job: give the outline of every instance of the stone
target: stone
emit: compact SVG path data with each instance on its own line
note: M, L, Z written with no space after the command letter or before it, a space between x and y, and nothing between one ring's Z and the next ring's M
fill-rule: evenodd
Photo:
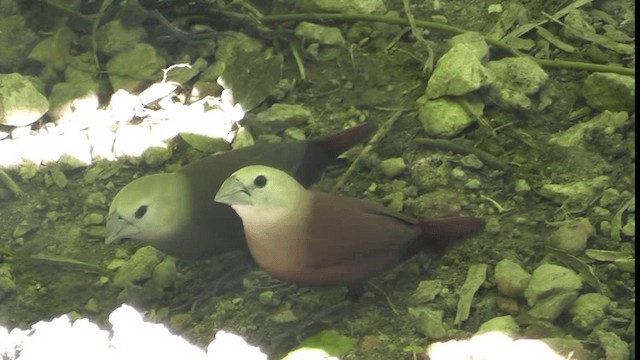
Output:
M515 337L520 335L520 328L514 317L507 315L493 318L483 323L479 328L476 334L480 334L493 331L497 331L510 336Z
M165 289L174 285L177 275L177 269L176 264L174 259L165 258L164 260L154 267L152 274L152 281L157 287L161 289Z
M509 108L524 110L528 110L532 108L532 103L529 97L534 94L545 84L548 79L548 74L534 61L525 57L508 57L503 59L489 62L486 66L496 79L491 85L490 92L494 101L500 105Z
M405 163L403 158L400 157L396 158L392 158L384 160L379 164L379 168L384 175L388 178L394 178L402 174L407 167Z
M422 280L418 285L418 286L411 296L412 303L417 304L428 303L433 301L437 295L441 292L443 288L442 284L440 280Z
M427 99L435 99L447 95L451 95L460 96L474 91L483 86L490 84L493 80L492 75L484 68L473 49L462 43L456 44L438 60L432 75L428 82L425 94Z
M136 251L136 253L127 261L123 263L118 269L114 277L113 284L119 287L124 287L130 284L138 283L144 280L150 279L156 266L160 263L161 258L157 250L150 246L144 246Z
M562 291L543 298L536 302L528 312L528 315L534 318L553 322L557 318L574 303L578 295L577 291Z
M562 223L558 229L552 233L548 240L549 245L573 255L580 255L586 248L589 237L595 234L595 229L589 222L588 218L577 218Z
M297 127L302 126L308 123L312 116L311 111L303 106L295 104L286 104L278 103L273 105L268 109L257 114L253 124L263 133L278 133L289 127Z
M458 135L477 120L469 114L463 106L459 102L454 99L446 97L430 100L425 95L417 100L418 106L419 118L426 133L430 136L436 138L450 138Z
M632 112L635 108L635 77L611 73L596 73L589 74L584 83L583 90L583 95L591 107L602 110L607 110L615 112L621 111Z
M596 327L605 317L605 311L611 303L611 299L604 295L597 293L588 293L578 297L570 309L569 313L573 316L572 323L579 329L586 331L590 331Z
M408 311L409 315L413 321L416 330L426 338L425 340L430 339L435 339L440 338L446 335L446 327L442 320L444 313L442 310L437 310L426 306L421 307L410 307Z
M122 89L132 92L142 90L142 86L147 82L153 82L162 79L162 69L166 66L166 61L162 56L158 54L153 46L145 43L139 43L132 48L117 54L108 61L106 66L107 70L110 74L109 78L112 84L114 91Z
M29 78L18 73L11 73L9 74L0 74L0 124L5 125L19 127L30 125L42 117L49 110L49 102L46 97L34 84Z
M344 45L345 41L339 28L319 25L303 21L299 23L295 30L295 35L307 41L316 42L325 45Z
M527 272L518 264L508 259L503 259L497 263L495 270L495 279L499 293L508 297L516 298L524 296L525 291L527 288L531 279L531 275Z
M538 301L551 295L562 292L574 292L582 288L582 279L578 274L571 270L561 266L546 263L541 265L534 270L530 281L524 294L529 306L534 306Z
M96 42L98 51L111 57L121 52L128 50L132 48L144 40L146 33L145 29L141 26L124 26L120 20L113 20L99 27L96 32Z

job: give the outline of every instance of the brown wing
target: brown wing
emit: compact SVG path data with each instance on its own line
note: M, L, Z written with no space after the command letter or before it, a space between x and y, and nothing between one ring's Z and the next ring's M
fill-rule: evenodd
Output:
M415 220L390 210L382 206L357 199L314 192L309 224L306 250L307 270L302 282L318 284L346 284L371 277L395 265L402 260L403 249L419 238L421 232Z

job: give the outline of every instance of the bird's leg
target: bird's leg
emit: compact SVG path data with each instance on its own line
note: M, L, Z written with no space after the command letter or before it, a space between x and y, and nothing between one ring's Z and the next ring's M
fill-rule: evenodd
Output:
M243 287L242 276L250 268L251 268L255 265L251 262L240 262L239 265L235 266L225 273L219 278L211 283L211 285L204 289L201 293L185 302L171 309L172 312L179 311L189 308L193 312L196 306L202 301L208 298L221 295L231 291L234 289L240 289Z
M310 315L302 319L293 327L273 338L271 342L271 348L275 350L285 343L286 340L293 338L299 343L302 341L303 331L307 328L325 319L329 316L353 303L353 300L346 298L316 313Z

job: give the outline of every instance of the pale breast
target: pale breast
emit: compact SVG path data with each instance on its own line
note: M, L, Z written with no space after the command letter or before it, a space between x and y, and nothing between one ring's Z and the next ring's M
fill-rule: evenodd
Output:
M251 206L233 206L242 219L248 247L254 259L260 267L274 277L284 281L297 282L297 274L304 272L308 262L308 255L305 220L293 220L281 211L276 209L268 211L256 211Z

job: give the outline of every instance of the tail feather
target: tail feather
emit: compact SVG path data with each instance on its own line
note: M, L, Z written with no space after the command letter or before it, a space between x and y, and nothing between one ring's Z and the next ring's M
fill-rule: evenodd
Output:
M354 146L365 141L372 135L375 128L371 122L366 122L362 124L324 137L309 140L307 150L299 165L294 177L304 186L307 187L318 180L321 176L326 167L335 162L340 154Z
M483 218L469 217L444 217L440 218L428 218L420 220L418 224L422 232L425 247L431 249L442 249L461 239L483 230L485 226L485 222Z
M375 129L375 126L370 122L365 122L365 123L319 139L324 145L328 154L330 154L330 158L336 158L341 154L352 147L360 143L362 143L372 136Z

